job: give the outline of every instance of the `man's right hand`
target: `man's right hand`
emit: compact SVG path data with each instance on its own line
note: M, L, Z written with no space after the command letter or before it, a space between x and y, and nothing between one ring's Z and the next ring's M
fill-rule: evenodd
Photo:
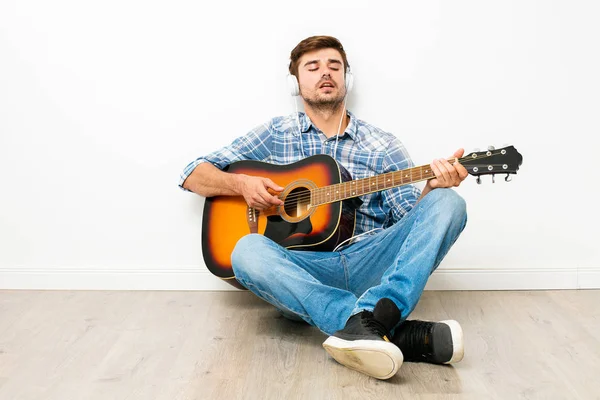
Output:
M243 196L246 202L250 207L262 210L275 206L281 205L284 203L278 197L269 193L267 189L269 188L279 193L285 189L277 185L269 178L251 176L242 174L239 174L238 192Z

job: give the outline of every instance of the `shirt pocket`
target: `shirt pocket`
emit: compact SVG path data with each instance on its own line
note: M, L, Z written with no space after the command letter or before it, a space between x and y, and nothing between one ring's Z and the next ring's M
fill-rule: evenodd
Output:
M385 154L376 152L372 152L366 155L361 155L355 159L355 162L353 162L349 171L353 178L354 179L362 179L372 177L377 175L379 173L376 171L381 171L382 167L382 161Z

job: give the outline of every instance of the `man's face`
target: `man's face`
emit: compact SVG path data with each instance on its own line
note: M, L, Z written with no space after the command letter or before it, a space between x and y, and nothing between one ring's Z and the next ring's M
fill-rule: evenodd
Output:
M299 61L298 73L300 92L303 99L310 105L319 107L326 106L335 106L342 102L346 93L344 71L345 67L340 53L334 49L322 49L304 54Z

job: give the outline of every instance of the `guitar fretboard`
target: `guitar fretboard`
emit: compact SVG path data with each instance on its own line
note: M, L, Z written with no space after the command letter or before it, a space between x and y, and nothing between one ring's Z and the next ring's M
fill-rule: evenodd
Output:
M315 206L348 199L388 189L433 178L435 175L431 169L430 164L416 167L403 170L386 173L367 178L349 181L338 184L318 188L311 191L311 204ZM452 164L457 160L453 159L448 161Z

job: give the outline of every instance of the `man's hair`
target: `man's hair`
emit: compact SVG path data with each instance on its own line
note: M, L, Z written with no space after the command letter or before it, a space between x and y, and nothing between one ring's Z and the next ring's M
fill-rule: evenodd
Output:
M345 71L349 68L349 66L344 48L339 40L330 36L313 36L305 39L298 43L292 51L290 56L289 73L294 76L298 77L299 60L304 54L312 51L330 48L337 50L341 54Z

